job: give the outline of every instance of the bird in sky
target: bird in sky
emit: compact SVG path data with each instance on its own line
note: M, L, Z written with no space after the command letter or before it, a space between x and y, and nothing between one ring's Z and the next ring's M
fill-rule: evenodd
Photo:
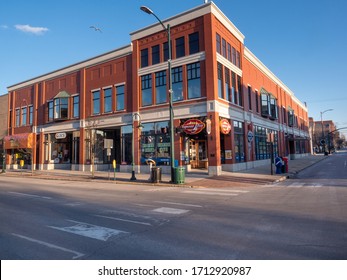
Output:
M92 28L96 31L98 31L102 33L102 30L99 28L95 26L90 26L90 28Z

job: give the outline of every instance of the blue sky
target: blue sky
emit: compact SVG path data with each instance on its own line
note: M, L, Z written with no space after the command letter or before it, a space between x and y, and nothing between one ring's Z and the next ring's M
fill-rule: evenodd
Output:
M214 2L245 36L245 45L280 79L289 87L300 100L307 103L310 116L320 121L320 112L330 109L334 110L323 114L323 119L333 120L339 128L347 127L347 90L345 84L347 77L347 0L241 0L215 0ZM174 1L152 0L129 0L125 1L107 0L92 1L72 0L49 1L45 0L14 0L0 2L0 94L6 93L9 86L129 44L131 32L156 22L155 18L140 11L139 6L144 5L150 7L162 20L204 3L204 0L178 0ZM102 32L91 29L92 25L99 27ZM347 136L347 130L343 131Z

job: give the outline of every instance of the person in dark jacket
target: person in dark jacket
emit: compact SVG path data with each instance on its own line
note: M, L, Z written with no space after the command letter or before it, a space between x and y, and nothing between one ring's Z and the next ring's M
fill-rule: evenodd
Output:
M277 174L281 174L282 172L282 167L283 163L281 157L277 155L275 159L276 173Z

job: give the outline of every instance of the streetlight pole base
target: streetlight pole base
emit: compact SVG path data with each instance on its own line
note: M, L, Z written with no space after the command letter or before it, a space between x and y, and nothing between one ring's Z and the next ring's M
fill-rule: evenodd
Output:
M132 181L133 181L137 180L135 176L135 171L132 171L132 175L130 179Z

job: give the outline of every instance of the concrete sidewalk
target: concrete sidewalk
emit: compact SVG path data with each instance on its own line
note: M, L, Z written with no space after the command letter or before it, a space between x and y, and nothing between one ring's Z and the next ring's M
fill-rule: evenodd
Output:
M294 160L289 160L288 165L289 172L285 174L279 174L271 175L271 168L270 164L239 172L224 172L219 176L208 176L207 172L203 170L197 170L185 174L184 184L175 184L171 183L171 176L168 174L162 174L161 183L152 183L149 179L151 174L136 174L136 181L130 180L131 173L112 172L102 171L95 171L93 177L91 172L86 172L66 170L58 170L36 171L32 172L29 170L13 170L7 171L0 176L31 176L37 178L60 180L106 182L106 181L125 184L140 184L153 185L170 186L193 187L230 187L243 185L256 184L262 185L282 181L308 167L328 157L321 155L310 155L303 158ZM272 171L275 172L275 167Z

